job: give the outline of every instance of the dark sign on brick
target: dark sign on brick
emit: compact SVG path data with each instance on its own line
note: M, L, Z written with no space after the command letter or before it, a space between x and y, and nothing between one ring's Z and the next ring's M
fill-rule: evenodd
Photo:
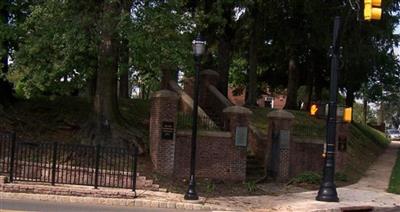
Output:
M166 140L173 140L174 134L174 123L172 122L162 122L161 137L161 139Z

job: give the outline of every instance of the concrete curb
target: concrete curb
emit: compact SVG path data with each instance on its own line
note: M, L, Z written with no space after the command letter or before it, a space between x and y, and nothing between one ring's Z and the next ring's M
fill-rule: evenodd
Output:
M170 201L156 200L140 199L140 197L133 199L123 199L107 198L85 197L66 196L56 195L34 194L22 193L18 193L0 192L0 199L27 200L45 201L49 201L61 203L74 203L97 204L113 206L126 206L146 208L164 208L173 209L196 210L212 210L227 211L232 209L228 208L220 207L216 205L206 204L201 204L182 202Z

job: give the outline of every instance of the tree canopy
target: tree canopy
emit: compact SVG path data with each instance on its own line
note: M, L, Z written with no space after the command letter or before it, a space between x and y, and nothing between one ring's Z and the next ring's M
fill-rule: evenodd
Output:
M394 49L399 43L400 36L394 33L399 23L400 0L384 0L382 20L374 22L362 21L362 10L357 1L341 1L299 0L273 0L268 2L260 0L202 0L198 1L178 0L103 0L99 1L45 0L7 0L0 3L1 16L0 31L2 70L0 77L1 105L13 96L13 88L17 96L27 98L42 96L79 95L89 97L93 104L94 116L89 128L98 133L107 129L115 131L113 135L123 142L130 139L139 140L134 131L125 134L120 132L129 128L118 112L118 95L126 98L133 88L139 88L146 96L158 87L161 70L178 70L189 75L193 72L193 59L191 53L191 41L199 31L208 40L207 53L203 60L203 68L212 68L221 74L218 89L226 96L229 86L236 88L237 94L245 91L247 105L256 105L257 98L265 92L274 93L278 92L287 94L287 109L296 109L299 99L306 103L323 100L329 81L329 54L332 36L332 21L335 14L344 17L341 33L341 65L339 86L342 93L346 94L346 104L351 106L357 96L368 100L389 103L399 100L400 76L399 58L394 54Z

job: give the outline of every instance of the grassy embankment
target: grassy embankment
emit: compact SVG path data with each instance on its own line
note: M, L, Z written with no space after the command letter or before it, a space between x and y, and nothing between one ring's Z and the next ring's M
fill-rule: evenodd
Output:
M340 185L350 184L358 181L369 167L383 151L389 143L384 134L370 127L361 124L353 123L349 127L350 134L347 140L347 144L348 161L343 170L338 172L336 177L339 182ZM326 121L322 119L318 119L314 117L309 116L307 112L303 111L290 111L295 117L293 128L293 135L297 137L325 140L326 130ZM271 110L263 108L254 108L251 120L252 125L266 132L267 128L268 128L267 115ZM300 183L305 182L318 185L321 178L321 173L306 172L293 180Z
M83 135L87 122L90 118L91 104L86 98L76 97L58 97L56 98L42 98L26 100L17 100L11 107L5 108L0 108L0 130L7 131L13 131L17 133L18 138L33 141L55 141L67 143L72 143L79 142ZM145 100L134 100L122 99L119 103L121 113L126 121L133 127L139 130L143 135L148 136L149 101Z
M25 139L33 141L79 142L80 137L90 114L90 104L85 98L71 97L65 98L57 98L52 100L47 98L32 100L25 100L17 101L13 107L9 108L0 108L0 130L16 131L19 139ZM348 139L348 144L349 162L343 172L338 175L337 179L345 180L350 182L354 182L358 180L369 166L384 149L388 143L383 134L369 127L358 124L352 124L350 128L350 136ZM142 131L143 135L148 135L149 102L145 100L122 100L120 103L120 109L123 116L132 126ZM310 117L306 112L298 111L291 111L295 116L293 135L298 137L318 139L325 139L325 120ZM199 182L199 191L205 192L209 190L213 190L214 195L232 193L231 195L239 193L247 193L248 185L235 185L241 192L233 192L230 184L226 184L218 185L215 189L209 181ZM268 129L267 114L271 111L264 108L255 108L251 119L252 124L259 129L264 130ZM307 173L297 178L300 181L310 181L310 183L318 183L320 177L320 173ZM141 160L144 166L143 170L148 170L151 176L151 163L149 159ZM181 182L175 182L170 188L185 184ZM399 176L399 162L398 162L396 176ZM187 188L183 186L179 191L183 191ZM399 178L395 177L397 184L398 186ZM396 183L392 187L396 187Z
M388 191L392 193L399 194L400 194L400 150L399 150L397 155L397 159L396 163L392 172L390 181Z
M309 116L306 112L302 111L290 111L295 117L293 125L293 135L297 137L305 137L317 139L324 139L326 131L325 126L325 120L313 118ZM250 120L252 125L256 127L262 131L267 132L268 127L267 114L273 110L265 108L252 108L253 113Z

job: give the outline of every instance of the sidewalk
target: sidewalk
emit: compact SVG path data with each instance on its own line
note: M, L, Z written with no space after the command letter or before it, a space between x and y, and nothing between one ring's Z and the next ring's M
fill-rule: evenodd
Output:
M314 201L318 191L312 191L281 195L276 197L267 196L220 198L209 200L210 203L218 203L237 208L241 210L262 211L337 211L341 211L346 208L372 208L384 210L389 209L396 211L400 211L400 195L391 194L386 192L389 183L391 172L397 157L397 152L400 148L400 141L392 142L385 152L383 153L369 169L364 177L356 184L337 189L338 194L340 201L339 203L331 203Z
M277 196L247 196L223 197L206 199L202 198L197 202L190 202L184 201L182 194L177 194L165 192L143 191L137 191L138 198L134 199L130 198L110 198L88 197L67 196L44 194L34 194L20 193L0 192L0 199L24 199L41 200L61 202L69 202L99 204L157 208L171 208L191 210L220 210L243 211L293 211L297 212L306 211L339 211L353 209L376 209L380 211L400 211L400 195L390 194L385 191L389 182L391 171L395 163L397 151L400 149L400 142L392 142L388 148L369 169L366 174L357 184L337 189L340 201L339 203L331 203L314 201L318 191L313 191L294 193ZM121 191L113 189L112 192L120 194L127 191ZM105 192L111 192L110 189L99 189Z

